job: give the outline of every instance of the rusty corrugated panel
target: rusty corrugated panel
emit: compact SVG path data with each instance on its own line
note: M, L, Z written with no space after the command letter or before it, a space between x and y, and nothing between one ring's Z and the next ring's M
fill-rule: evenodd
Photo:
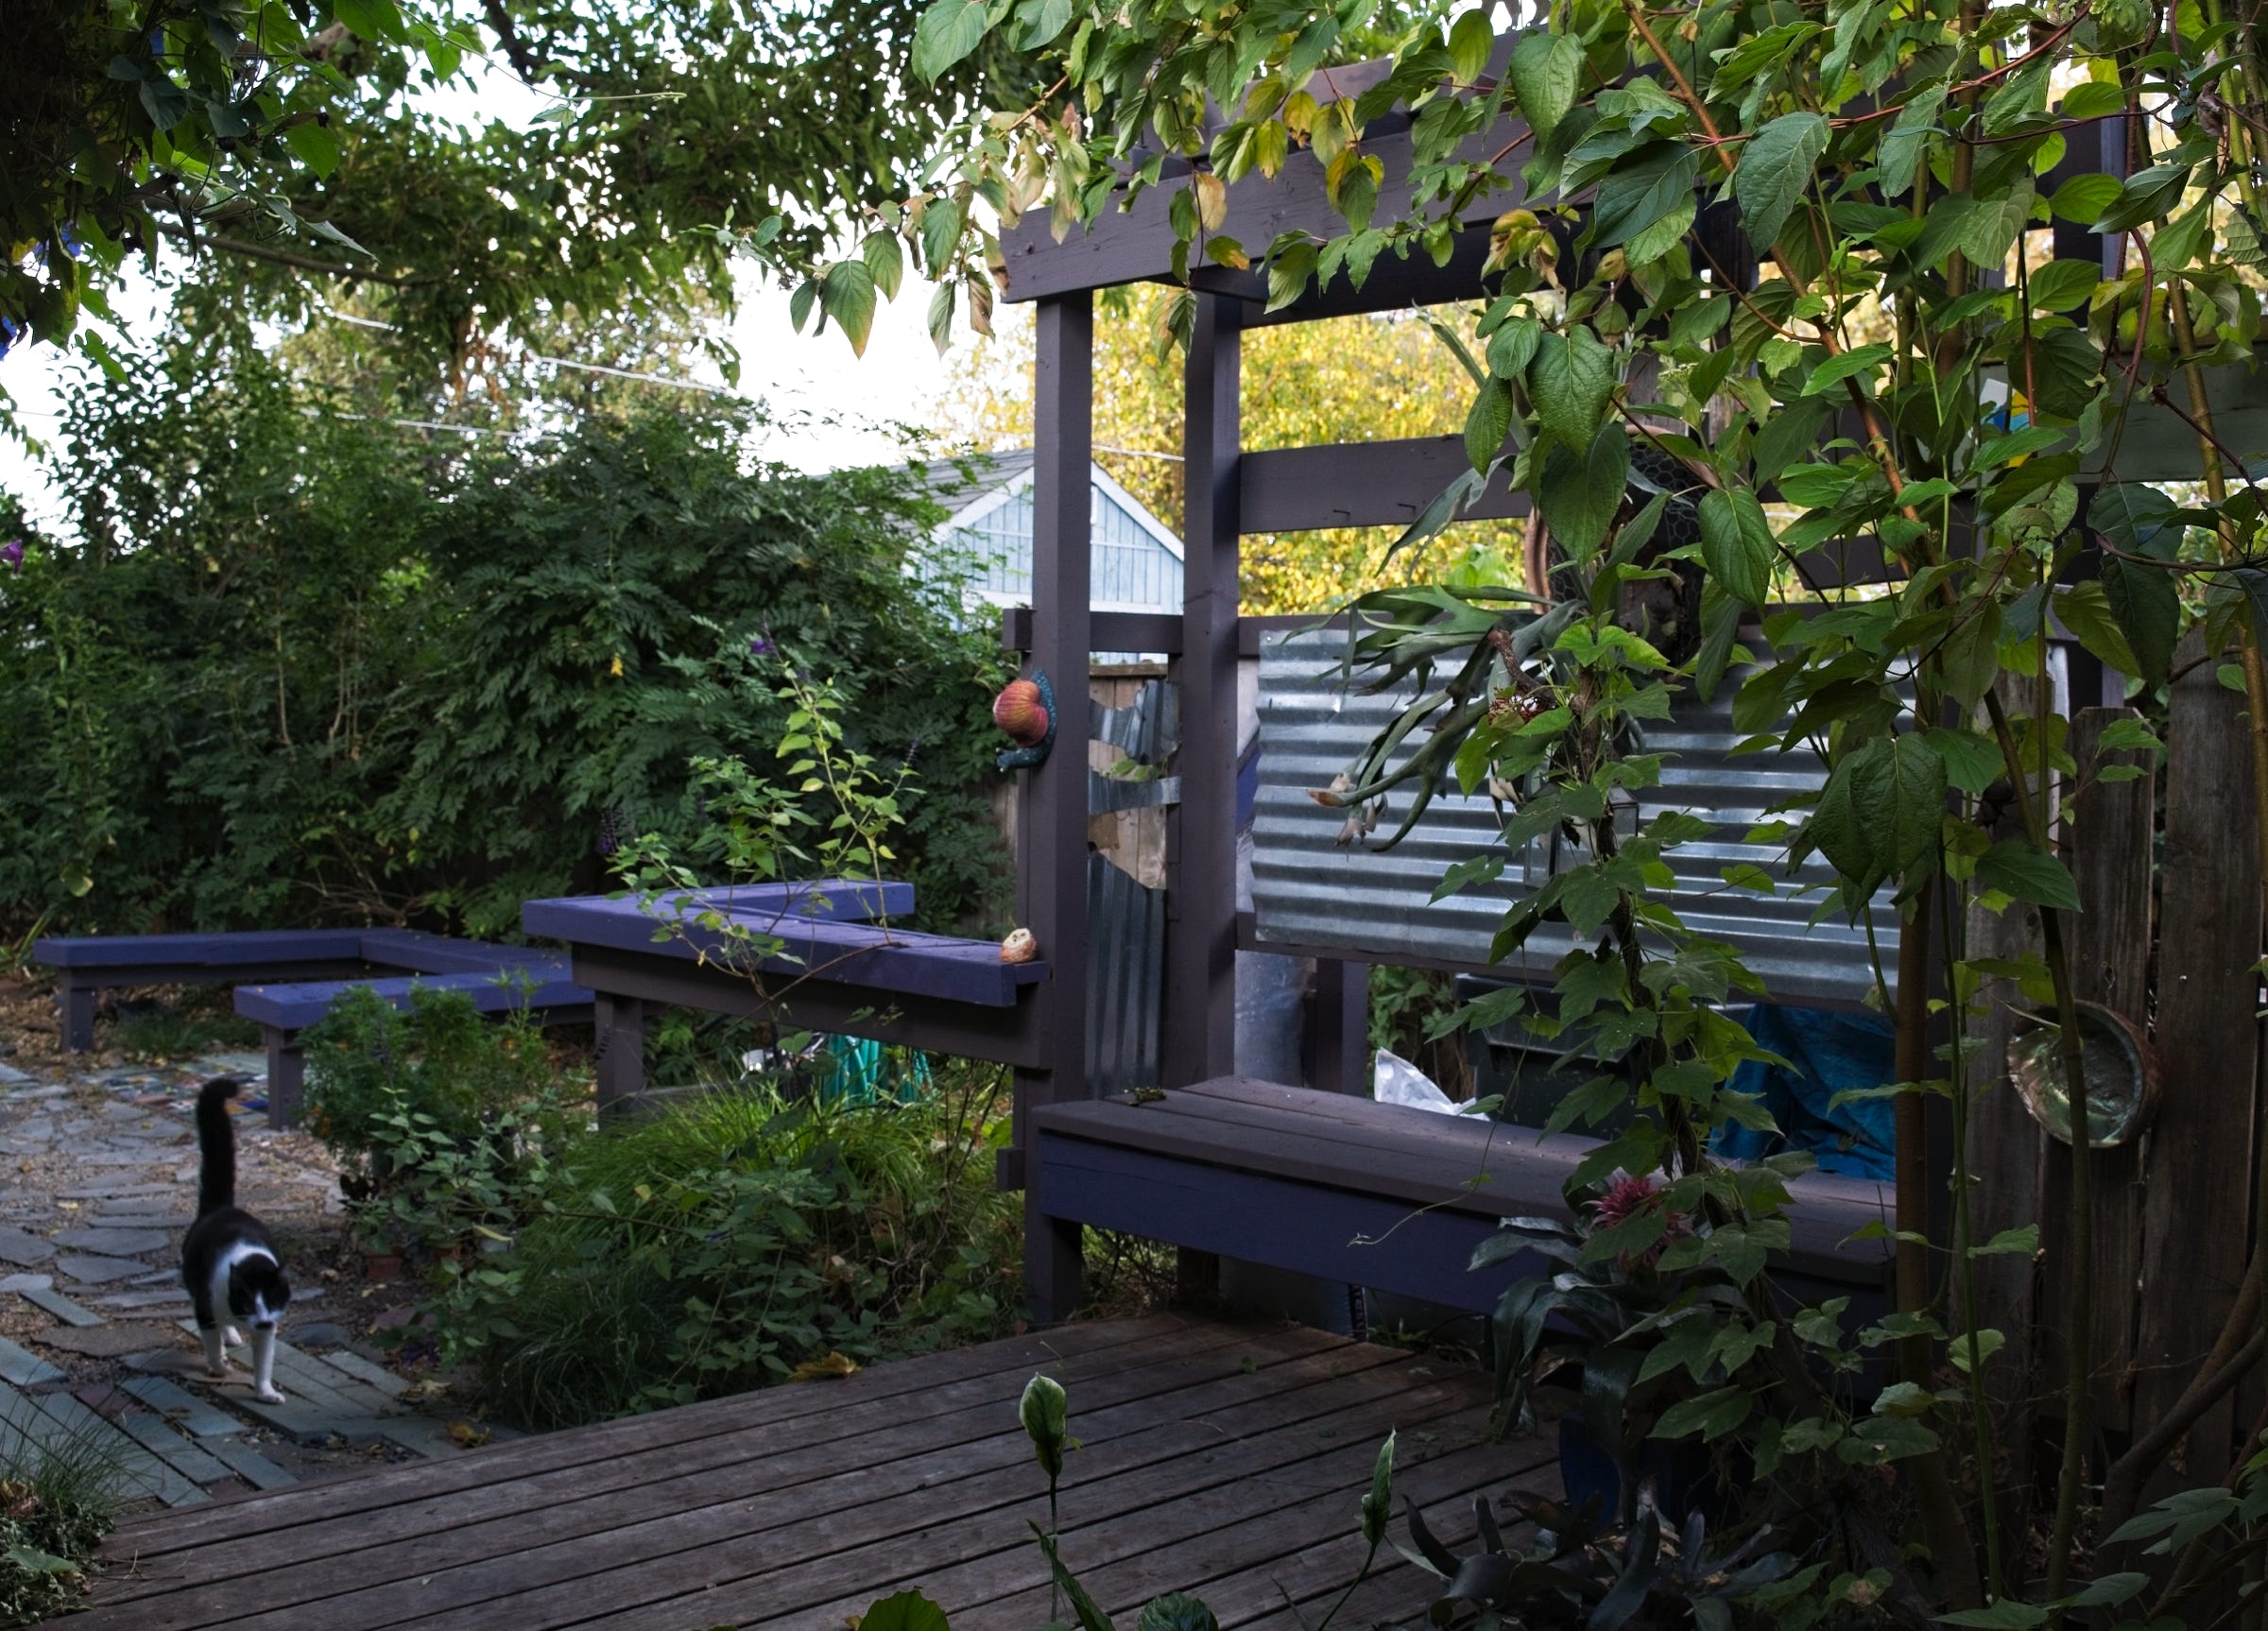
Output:
M1335 842L1347 815L1314 803L1309 791L1327 787L1416 692L1364 697L1339 689L1346 635L1315 630L1272 640L1261 658L1260 783L1254 824L1254 904L1259 939L1360 952L1380 962L1409 956L1483 966L1504 907L1550 877L1549 845L1535 845L1492 890L1431 902L1431 893L1448 867L1494 844L1500 824L1490 801L1445 793L1400 845L1386 852ZM1780 847L1741 841L1770 804L1821 781L1823 769L1810 753L1728 756L1737 738L1729 723L1730 680L1711 705L1685 702L1674 720L1647 723L1647 750L1666 754L1661 785L1641 795L1639 819L1676 807L1719 824L1715 834L1673 852L1675 907L1692 932L1735 945L1776 1000L1802 1003L1860 1003L1874 982L1865 933L1835 917L1811 923L1821 895L1797 891L1830 881L1831 870L1815 858L1787 880ZM1537 981L1574 944L1565 924L1546 924L1500 973ZM1776 898L1726 888L1721 868L1740 863L1756 865L1781 881ZM1874 913L1883 968L1895 969L1897 915L1881 904ZM1374 837L1389 834L1408 809L1409 792L1398 791Z

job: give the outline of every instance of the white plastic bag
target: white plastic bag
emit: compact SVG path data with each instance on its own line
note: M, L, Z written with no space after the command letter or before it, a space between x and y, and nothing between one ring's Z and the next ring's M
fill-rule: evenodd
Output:
M1391 1052L1381 1049L1376 1056L1374 1070L1374 1098L1378 1102L1452 1115L1459 1113L1459 1107L1436 1084L1417 1068Z

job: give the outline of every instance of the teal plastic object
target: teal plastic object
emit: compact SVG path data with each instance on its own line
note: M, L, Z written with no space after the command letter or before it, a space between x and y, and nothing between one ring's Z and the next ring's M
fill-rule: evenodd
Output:
M818 1091L823 1104L873 1104L886 1095L905 1104L915 1101L932 1083L926 1057L918 1052L910 1054L911 1067L893 1070L887 1050L876 1040L830 1035L819 1051Z

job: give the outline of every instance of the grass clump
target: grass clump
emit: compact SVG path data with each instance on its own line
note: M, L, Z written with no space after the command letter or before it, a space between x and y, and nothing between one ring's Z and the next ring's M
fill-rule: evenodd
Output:
M77 1437L53 1445L29 1445L12 1434L16 1452L0 1460L0 1624L30 1624L76 1606L86 1594L94 1553L113 1525L118 1508L119 1466L102 1444Z
M990 1154L1006 1128L999 1078L988 1070L956 1065L915 1102L833 1105L788 1099L768 1084L721 1088L641 1121L582 1136L555 1162L508 1250L478 1257L445 1282L437 1309L445 1356L468 1366L490 1411L527 1426L558 1426L757 1388L816 1365L822 1369L1002 1334L1015 1304L1022 1226L1014 1200L992 1188Z

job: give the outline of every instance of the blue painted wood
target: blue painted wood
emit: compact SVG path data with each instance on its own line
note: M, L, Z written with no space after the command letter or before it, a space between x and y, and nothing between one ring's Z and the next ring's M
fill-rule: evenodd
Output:
M98 970L125 967L136 968L222 969L279 962L352 960L359 959L361 930L296 930L142 936L47 937L34 942L34 959L59 970Z
M1544 1264L1534 1253L1477 1274L1466 1269L1474 1246L1497 1231L1493 1220L1445 1210L1415 1210L1408 1203L1040 1132L1036 1141L1038 1205L1045 1215L1342 1282L1362 1285L1470 1312L1491 1312L1505 1286Z
M1019 989L1047 978L1045 963L1004 964L996 942L943 936L858 923L815 919L782 912L768 903L756 912L735 900L677 909L674 901L657 901L650 909L635 898L584 897L524 902L522 923L533 936L789 977L811 976L863 987L1003 1008L1015 1005ZM782 955L756 957L736 932L775 937L785 946Z
M525 970L534 984L500 983L493 973L482 972L296 984L242 986L234 992L235 1010L246 1017L282 1030L300 1031L318 1022L346 990L367 988L395 1007L407 1007L413 990L461 992L471 998L479 1012L494 1014L527 1008L539 1012L587 1006L593 1002L593 992L571 983L563 961L530 959Z
M913 913L916 898L913 884L887 881L819 880L811 882L757 884L716 886L695 891L690 898L753 915L773 912L850 922L904 919Z
M487 973L522 965L529 956L527 949L455 938L415 930L384 928L361 931L359 941L360 954L368 964L423 974Z
M1405 1201L1040 1131L1036 1135L1037 1204L1041 1215L1408 1296L1472 1313L1489 1313L1512 1280L1549 1270L1548 1261L1529 1252L1478 1274L1467 1268L1472 1249L1498 1228L1494 1219L1447 1209L1419 1210ZM1784 1264L1776 1269L1776 1282L1788 1296L1808 1302L1847 1297L1847 1320L1852 1330L1889 1312L1890 1300L1879 1274L1832 1279Z

